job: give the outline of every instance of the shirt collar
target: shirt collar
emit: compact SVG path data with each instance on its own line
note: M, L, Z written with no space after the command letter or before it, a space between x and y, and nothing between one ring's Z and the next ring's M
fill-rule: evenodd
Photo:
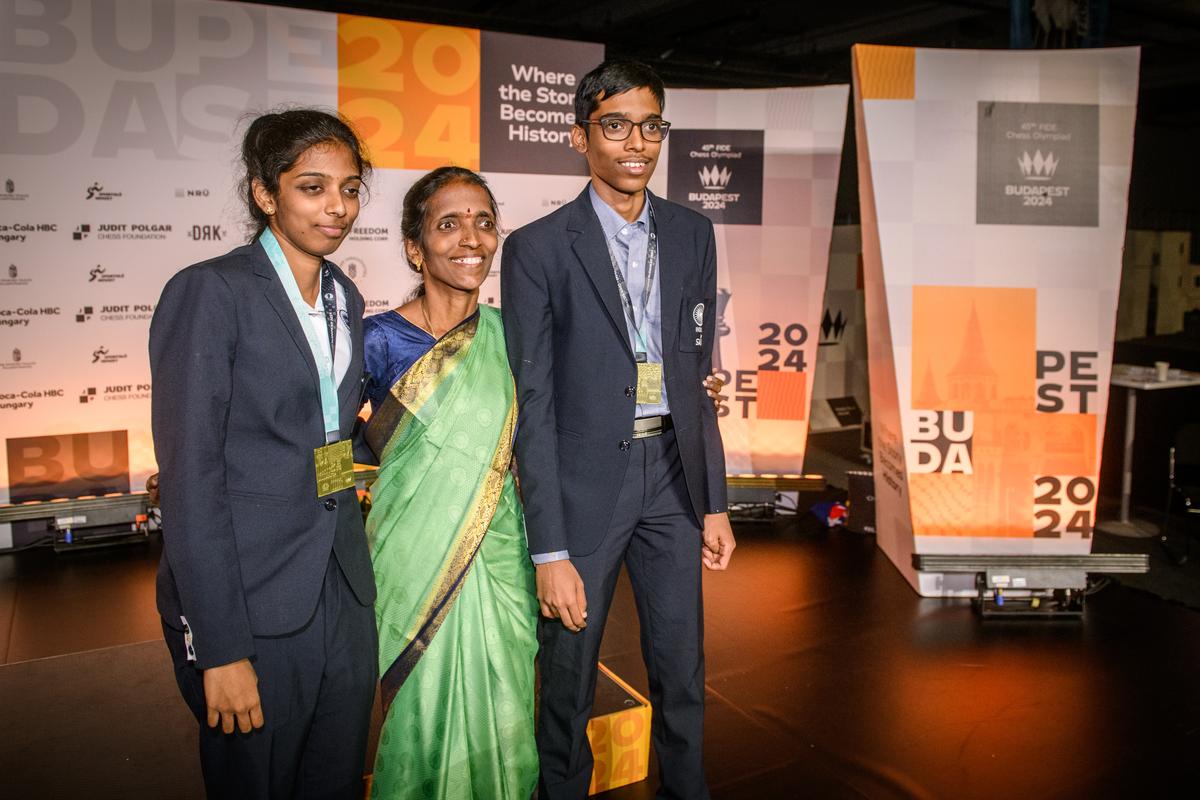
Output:
M646 200L638 218L631 223L627 221L622 217L610 206L602 200L596 192L594 186L589 183L589 196L594 210L598 217L607 240L614 240L627 225L639 227L643 232L649 228L650 196L648 191L645 195Z

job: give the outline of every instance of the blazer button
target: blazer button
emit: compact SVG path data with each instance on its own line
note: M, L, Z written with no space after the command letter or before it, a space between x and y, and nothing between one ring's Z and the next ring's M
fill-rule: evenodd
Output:
M336 498L329 498L324 501L324 508L329 511L337 510L336 509L338 505Z
M634 397L636 393L635 388L631 386L627 386L624 391L626 397Z
M619 445L620 450L625 451L629 450L631 446L631 442L628 440L622 440Z

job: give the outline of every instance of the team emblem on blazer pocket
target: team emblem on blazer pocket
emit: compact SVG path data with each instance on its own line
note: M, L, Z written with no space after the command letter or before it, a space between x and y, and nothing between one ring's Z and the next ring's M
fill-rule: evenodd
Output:
M703 339L703 325L705 306L704 302L700 302L695 305L692 311L692 318L695 324L694 333L695 333L694 342L695 346L701 346Z
M686 299L682 309L683 324L680 339L680 349L686 351L698 351L702 348L704 335L706 313L708 305L704 300L696 299Z

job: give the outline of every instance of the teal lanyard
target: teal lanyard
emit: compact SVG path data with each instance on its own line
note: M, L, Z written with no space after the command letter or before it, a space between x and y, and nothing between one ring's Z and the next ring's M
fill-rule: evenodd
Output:
M646 315L655 279L658 256L658 248L653 208L649 209L649 232L646 259L646 278L641 300L641 309L640 322L633 305L626 281L620 269L615 251L611 240L606 240L622 305L628 324L634 329L636 355L643 355L642 361L648 352L648 334L643 334L642 327L646 320ZM627 251L626 265L630 257Z
M308 342L314 359L317 363L321 402L327 443L340 439L340 424L339 403L334 382L334 348L332 342L327 356L321 347L321 342L309 323L308 316L311 309L302 299L296 280L277 240L268 227L260 234L259 241L271 262L282 284Z

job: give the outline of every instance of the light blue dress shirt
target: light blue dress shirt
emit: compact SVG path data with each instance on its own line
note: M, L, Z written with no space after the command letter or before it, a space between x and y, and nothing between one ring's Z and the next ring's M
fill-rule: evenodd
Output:
M648 362L663 364L663 356L661 326L662 314L660 294L661 278L661 249L643 320L641 304L646 285L647 273L647 259L650 241L650 206L648 194L639 218L629 223L598 196L593 187L589 186L589 195L594 209L598 217L611 253L616 259L618 269L625 280L643 338L639 338L636 326L626 319L629 342L634 352L646 352ZM662 401L656 404L637 404L635 416L639 418L670 414L664 372L661 389Z

